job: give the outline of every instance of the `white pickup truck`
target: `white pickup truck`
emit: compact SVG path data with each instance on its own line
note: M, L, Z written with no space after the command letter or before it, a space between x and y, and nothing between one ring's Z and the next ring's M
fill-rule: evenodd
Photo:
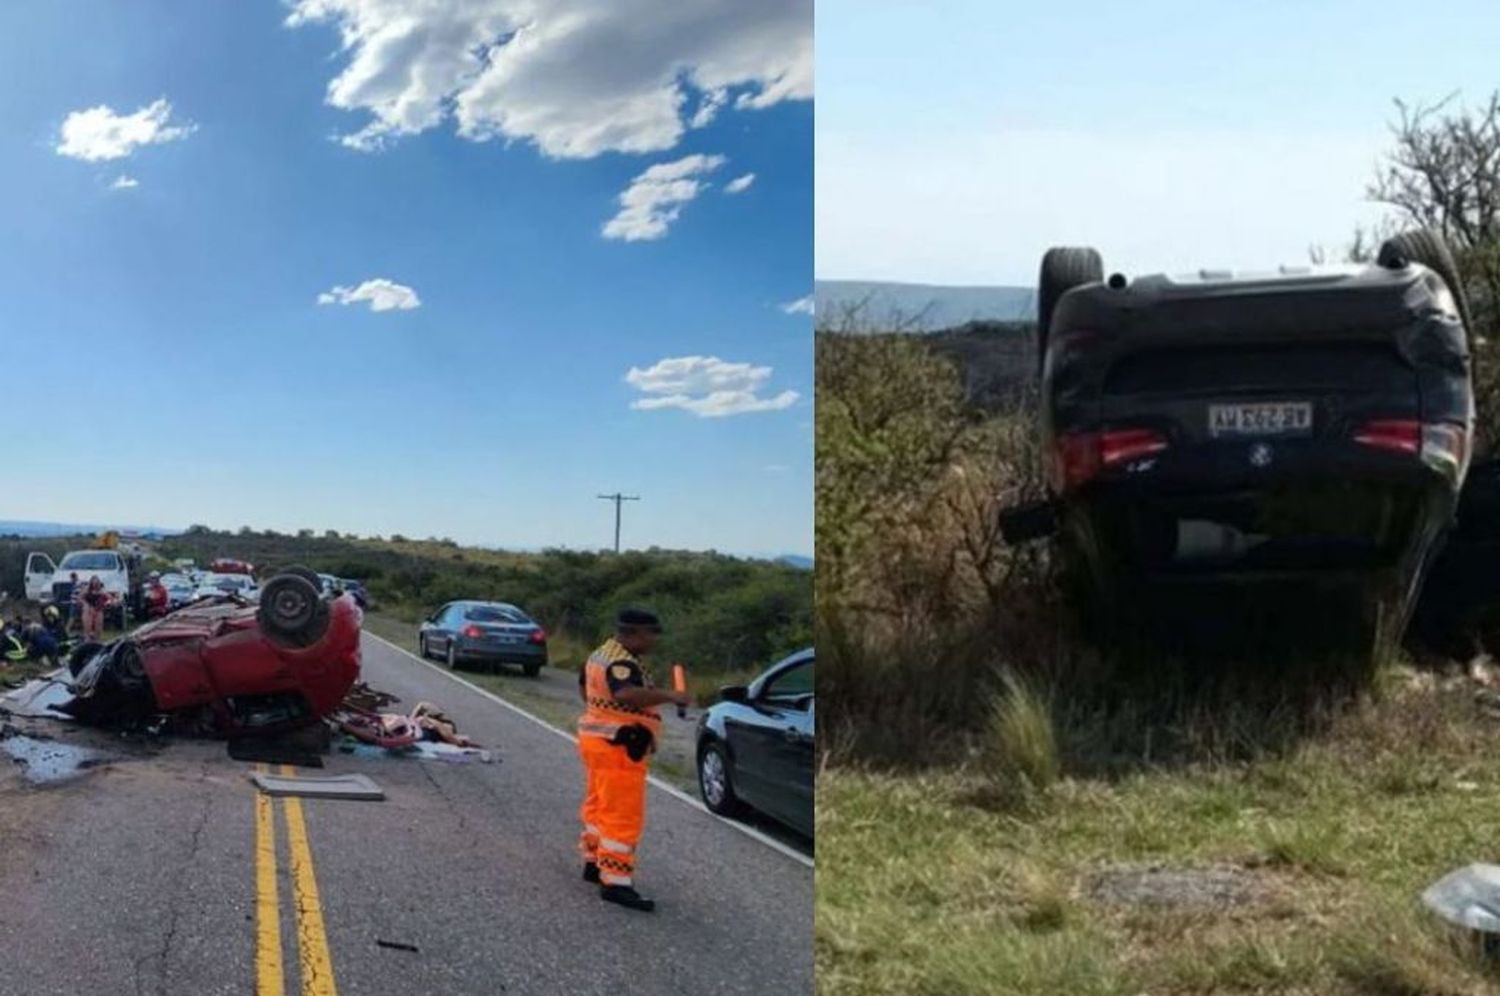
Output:
M115 604L121 607L127 604L130 590L130 577L126 558L114 550L102 549L69 551L56 565L46 553L34 552L28 555L25 572L25 594L28 599L45 603L57 600L61 588L65 589L70 582L72 574L76 573L79 585L86 585L92 577L99 577L107 593L113 596Z

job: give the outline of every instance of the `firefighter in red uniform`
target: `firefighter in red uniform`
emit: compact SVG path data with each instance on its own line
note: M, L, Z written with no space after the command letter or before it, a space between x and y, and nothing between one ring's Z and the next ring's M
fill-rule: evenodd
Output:
M634 889L635 852L643 826L649 754L654 751L662 723L656 706L666 704L688 705L689 694L654 688L639 658L653 651L662 629L656 615L639 609L626 609L617 616L616 635L591 653L580 672L580 694L586 707L578 723L578 744L586 775L586 791L580 813L583 827L579 845L585 862L584 880L601 884L601 899L633 909L650 912L655 904Z

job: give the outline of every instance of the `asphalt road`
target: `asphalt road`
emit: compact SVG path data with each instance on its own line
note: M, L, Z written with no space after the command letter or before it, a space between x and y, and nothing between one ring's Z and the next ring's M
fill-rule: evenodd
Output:
M260 804L247 776L255 766L228 758L222 743L181 740L155 745L36 720L25 727L109 752L111 760L55 787L38 788L22 780L18 765L0 773L0 996L261 993L351 994L412 991L460 994L791 993L812 991L813 870L807 863L653 786L637 882L659 905L649 916L609 906L582 879L574 848L581 769L570 741L366 635L364 679L412 704L423 699L440 703L464 731L497 751L499 764L461 764L329 755L320 774L363 772L388 794L383 802L301 800L301 821L286 801Z

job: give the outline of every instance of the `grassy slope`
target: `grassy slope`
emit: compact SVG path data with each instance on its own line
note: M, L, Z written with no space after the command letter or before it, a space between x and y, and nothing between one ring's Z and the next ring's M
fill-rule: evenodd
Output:
M1252 762L1145 769L1113 779L1065 779L1044 798L1025 804L997 804L981 765L912 777L832 769L819 777L817 967L820 993L1238 993L1423 994L1500 992L1500 985L1418 905L1419 891L1455 866L1497 857L1500 771L1493 762L1500 721L1481 708L1467 678L1440 682L1406 672L1389 696L1337 719L1330 730L1284 754ZM1111 906L1091 897L1091 881L1103 869L1121 866L1202 867L1218 863L1238 868L1259 891L1255 902L1216 911Z

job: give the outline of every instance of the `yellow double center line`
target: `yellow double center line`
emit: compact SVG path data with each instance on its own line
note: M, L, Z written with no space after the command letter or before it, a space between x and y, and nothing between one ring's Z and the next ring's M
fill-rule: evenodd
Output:
M337 996L324 922L301 802L296 796L282 798L288 837L302 996ZM273 799L258 790L256 794L256 954L257 996L285 996ZM281 774L292 775L295 770L291 765L281 765ZM264 774L267 768L259 763L256 769Z

